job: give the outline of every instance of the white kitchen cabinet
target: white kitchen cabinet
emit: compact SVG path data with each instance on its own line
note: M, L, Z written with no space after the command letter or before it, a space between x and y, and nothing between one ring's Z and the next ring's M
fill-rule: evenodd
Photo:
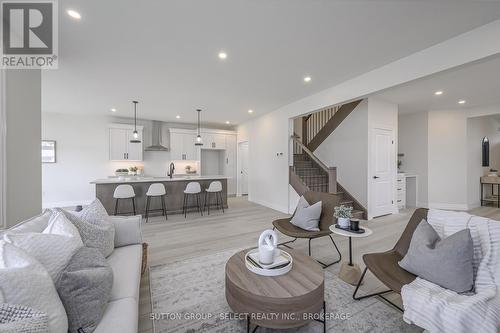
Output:
M131 143L130 141L133 137L134 128L127 125L116 124L109 127L109 159L116 161L130 160L131 161L142 161L143 157L143 146L142 142L143 138L142 136L143 129L138 127L137 129L139 136L140 143Z
M130 130L127 130L127 160L140 161L144 160L143 159L143 131L141 130L137 130L138 132L138 138L136 138L142 142L139 143L135 143L129 142L134 139L133 133L133 129Z
M397 176L396 191L396 195L397 205L398 209L402 209L406 208L406 178L404 173L398 173Z
M237 150L236 135L232 135L228 134L229 135L225 135L225 148L224 171L224 176L228 176L227 183L228 191L228 195L236 195L236 187L237 183L236 174L237 170L236 169L236 160Z
M201 132L201 134L203 141L203 149L226 149L226 136L225 134L215 133L205 132Z
M171 160L199 160L199 149L195 146L196 134L192 131L180 130L170 129L170 152Z

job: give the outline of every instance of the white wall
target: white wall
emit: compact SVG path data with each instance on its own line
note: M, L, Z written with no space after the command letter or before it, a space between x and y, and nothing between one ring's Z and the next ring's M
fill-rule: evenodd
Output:
M289 153L288 153L290 137L292 133L292 123L284 113L279 111L266 114L252 121L246 123L238 127L238 142L249 141L249 200L283 212L288 212L289 199L288 180Z
M362 101L321 145L314 152L323 163L330 167L337 167L337 180L356 200L368 210L368 217L372 217L372 209L370 205L370 193L373 173L371 169L372 154L371 135L372 130L378 128L393 130L395 147L397 147L398 129L398 105L371 97ZM394 213L396 210L395 197L396 167L394 166L392 177L393 191ZM396 161L397 148L394 152L394 161Z
M42 180L40 166L41 160L41 70L5 70L5 102L6 116L6 214L7 226L11 226L27 218L40 213L42 208L41 189Z
M487 57L500 52L500 45L497 38L500 33L500 20L498 20L416 53L349 80L340 84L282 107L276 110L261 110L264 112L273 111L258 118L245 123L238 127L238 135L249 140L250 175L249 180L249 199L286 212L289 200L287 162L283 163L281 158L276 158L275 152L282 152L286 154L283 160L288 161L292 157L288 155L290 128L289 119L329 106L347 102L369 94L435 73Z
M428 192L429 207L434 208L464 210L468 209L467 186L467 124L465 112L463 109L443 110L430 111L428 114L428 121L429 125L428 130Z
M56 140L57 164L42 164L43 202L43 207L66 206L71 206L79 204L85 204L95 199L95 186L89 183L94 180L114 175L114 171L119 168L128 168L132 166L144 166L145 175L160 176L166 176L170 160L170 152L144 151L143 162L109 162L108 131L108 124L116 122L123 123L130 123L131 119L103 116L92 116L63 114L44 112L42 116L42 139L47 140ZM144 147L150 145L151 130L151 121L140 120L137 124L145 126L144 139ZM198 169L199 165L194 162L183 162L176 163L176 174L184 173L185 165L189 164ZM175 123L175 127L179 128L181 125ZM164 138L168 140L168 135L164 134Z
M339 126L314 152L319 159L325 164L330 167L337 167L337 181L365 207L367 207L368 201L368 180L367 182L368 169L368 100L364 100L355 108Z
M418 175L418 190L417 207L428 207L428 116L428 112L416 112L408 114L403 114L399 116L398 127L399 136L398 148L398 152L404 154L404 157L401 156L402 164L400 171Z

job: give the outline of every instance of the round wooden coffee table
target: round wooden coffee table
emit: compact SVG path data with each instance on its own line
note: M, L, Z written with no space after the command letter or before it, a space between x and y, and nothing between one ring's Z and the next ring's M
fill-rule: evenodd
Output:
M313 259L303 254L287 249L286 251L293 256L293 268L286 274L275 277L269 277L258 275L248 270L245 265L245 255L250 249L239 252L232 256L226 264L225 273L225 292L227 301L232 310L239 314L246 314L247 322L247 331L250 331L250 324L258 325L251 331L254 332L260 326L268 328L283 329L300 327L314 320L321 322L325 332L326 326L324 315L325 311L324 296L324 272L321 266Z

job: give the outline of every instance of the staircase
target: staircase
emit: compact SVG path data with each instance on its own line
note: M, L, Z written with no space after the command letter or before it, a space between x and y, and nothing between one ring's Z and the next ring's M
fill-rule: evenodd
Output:
M341 204L348 206L353 207L353 217L362 219L366 217L366 209L337 182L336 171L336 167L327 167L315 156L313 152L340 124L347 116L362 101L360 100L337 107L329 107L302 118L302 133L307 144L303 143L301 137L297 135L292 136L293 144L293 166L290 167L290 184L300 196L307 191L325 192L340 196L339 200Z

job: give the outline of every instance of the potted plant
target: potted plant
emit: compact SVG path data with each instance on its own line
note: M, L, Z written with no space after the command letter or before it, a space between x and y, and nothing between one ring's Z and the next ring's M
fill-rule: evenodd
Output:
M337 224L342 228L349 228L350 224L350 218L352 217L352 213L353 207L351 207L342 205L334 208L334 215L337 219Z
M124 176L128 175L129 171L128 169L118 168L120 169L116 169L115 174L117 176Z
M137 173L138 168L135 166L131 167L129 169L129 175L136 175Z

